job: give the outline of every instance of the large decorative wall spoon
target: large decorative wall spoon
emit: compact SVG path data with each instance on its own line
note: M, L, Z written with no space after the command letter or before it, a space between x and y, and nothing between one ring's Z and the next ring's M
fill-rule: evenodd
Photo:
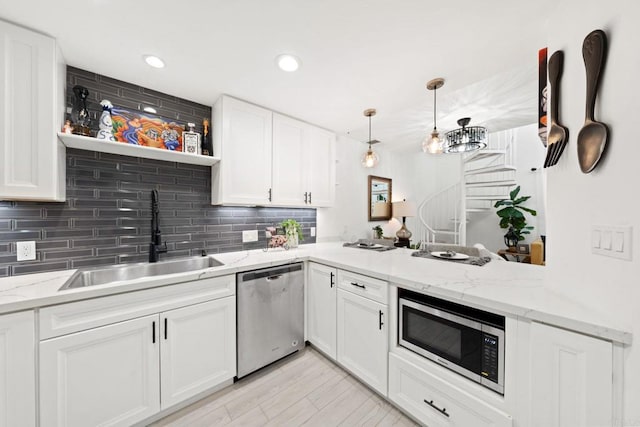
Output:
M601 157L606 145L608 137L608 129L606 125L595 120L594 116L595 104L601 73L605 60L607 45L606 34L601 30L595 30L586 37L583 44L583 55L586 72L586 81L587 85L585 119L585 123L579 133L577 144L578 156L580 167L583 173L589 173L595 168Z

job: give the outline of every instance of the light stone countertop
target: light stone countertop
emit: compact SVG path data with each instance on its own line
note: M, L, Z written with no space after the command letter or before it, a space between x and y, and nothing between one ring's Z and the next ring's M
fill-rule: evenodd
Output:
M493 261L483 266L460 264L450 261L410 257L413 251L403 248L382 252L342 247L342 243L332 242L306 245L287 251L281 249L244 251L211 255L225 265L191 272L143 278L130 281L59 291L59 289L76 270L69 270L12 277L0 279L0 314L56 304L231 274L266 267L308 260L385 280L400 286L505 315L516 316L549 324L629 345L633 336L621 325L611 324L612 319L604 313L599 313L595 307L588 307L545 286L547 268L511 262Z

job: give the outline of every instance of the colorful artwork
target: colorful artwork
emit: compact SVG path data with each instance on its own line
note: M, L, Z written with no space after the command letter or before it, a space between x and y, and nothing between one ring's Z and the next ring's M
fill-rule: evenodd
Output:
M539 50L538 56L539 74L538 103L538 134L544 146L547 147L547 47Z
M174 122L166 122L157 117L144 115L137 112L119 108L112 108L113 131L116 141L131 144L145 146L174 151L182 151L182 134L184 127Z

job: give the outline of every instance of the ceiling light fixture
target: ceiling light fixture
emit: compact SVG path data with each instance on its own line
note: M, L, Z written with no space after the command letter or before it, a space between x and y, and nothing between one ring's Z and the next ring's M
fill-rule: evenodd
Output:
M439 136L439 132L437 131L436 120L437 111L436 109L437 105L436 101L437 101L436 95L437 89L441 88L444 84L444 78L437 78L432 80L427 83L426 88L434 91L434 126L433 130L430 135L425 138L422 143L422 147L423 151L432 154L441 154L443 151L443 146L442 141Z
M292 72L296 71L299 67L301 62L298 58L292 55L288 54L281 54L276 58L276 62L279 68L284 71L288 72Z
M478 150L487 147L487 131L486 127L476 126L467 127L471 119L469 118L460 118L457 122L461 128L450 131L445 134L445 142L444 153L460 153Z
M363 112L364 116L369 118L369 134L368 149L362 159L362 165L367 168L372 168L376 166L379 162L379 158L378 154L373 151L371 147L372 143L373 144L379 143L380 141L371 139L371 117L376 115L376 109L368 109Z
M165 65L164 61L160 58L156 56L152 55L144 55L143 57L146 63L150 66L156 68L163 68L166 66Z

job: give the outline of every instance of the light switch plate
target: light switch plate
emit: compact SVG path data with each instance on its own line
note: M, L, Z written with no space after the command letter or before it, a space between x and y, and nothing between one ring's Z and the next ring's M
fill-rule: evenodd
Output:
M258 231L256 230L246 230L242 232L242 239L243 243L252 242L258 241Z
M591 242L591 247L592 253L605 256L628 260L632 259L631 245L632 241L632 227L628 226L616 226L592 225Z
M310 235L311 237L315 237L316 235L316 227L311 227L310 230Z
M27 261L36 259L36 246L35 241L22 241L20 242L16 242L17 261Z

